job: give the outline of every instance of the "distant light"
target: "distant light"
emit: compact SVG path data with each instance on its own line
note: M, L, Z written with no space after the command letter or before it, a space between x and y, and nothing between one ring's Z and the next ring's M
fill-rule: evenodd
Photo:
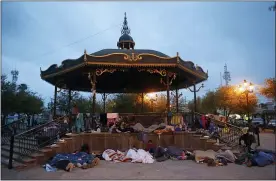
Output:
M239 87L239 91L241 92L244 92L245 88L244 90L244 87L240 86L242 87Z
M245 79L244 81L244 86L247 87L248 85L247 81Z
M148 93L147 96L149 99L153 99L158 96L157 95L157 94L152 93Z

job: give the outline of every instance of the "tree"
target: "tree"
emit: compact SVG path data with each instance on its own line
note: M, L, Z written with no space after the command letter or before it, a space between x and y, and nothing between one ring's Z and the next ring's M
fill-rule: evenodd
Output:
M16 88L14 84L13 84L7 80L7 76L5 75L1 75L1 111L3 115L2 125L6 123L5 122L6 117L8 114L13 112L16 109L15 102L16 104L15 93L16 95L15 90Z
M157 98L157 100L155 104L156 104L156 106L154 110L156 111L154 112L159 112L161 113L166 112L167 106L167 96L163 94L160 94ZM149 103L146 104L149 105Z
M201 109L202 113L208 114L206 113L212 113L212 114L217 112L218 104L217 106L216 97L216 93L213 91L208 91L204 97L203 96L201 103L201 107L200 105Z
M113 112L124 113L132 113L139 112L139 109L137 109L138 105L137 101L138 99L138 95L134 94L117 94L114 99L114 103Z
M67 90L62 90L57 93L57 99L56 103L57 108L60 112L68 114L73 104L76 104L78 108L81 113L91 113L92 111L92 99L90 95L90 97L86 97L82 96L79 92L72 91L71 94L71 105L69 105L69 91ZM48 109L53 110L54 108L54 100L52 97L51 100L48 104ZM96 102L95 107L96 112L98 113L102 112L100 104Z
M260 89L260 94L270 99L274 99L272 100L276 101L276 78L268 78L270 79L266 79L265 82L265 86Z
M196 110L197 108L196 112L202 113L201 106L202 108L202 99L199 97L197 97L196 104ZM188 103L188 108L192 111L194 111L194 100L190 101Z
M17 85L16 79L14 78L12 82L8 81L6 75L1 75L1 84L2 88L1 93L1 109L3 116L3 120L5 120L6 116L11 113L17 113L36 114L41 113L43 108L43 101L40 96L37 96L36 93L30 91L27 85L23 84ZM4 121L2 121L2 124L4 124Z
M228 120L229 115L233 113L237 113L242 114L252 113L256 107L257 103L257 98L255 93L249 93L248 96L248 106L247 103L246 96L244 92L240 92L233 86L221 86L216 92L216 103L218 108L222 110L224 110L224 114Z

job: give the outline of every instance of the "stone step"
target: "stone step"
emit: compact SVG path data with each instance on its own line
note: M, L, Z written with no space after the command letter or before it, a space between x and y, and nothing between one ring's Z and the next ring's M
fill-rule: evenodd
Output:
M24 159L32 159L32 157L25 154L22 154L18 152L14 152L13 155L13 159L16 161L24 163L21 161L24 161ZM4 149L1 149L1 157L9 158L9 154L10 156L9 149L8 151Z
M22 169L27 167L27 165L13 160L12 166L14 167L12 168L18 169ZM8 167L9 163L9 159L7 158L2 157L1 160L1 164L6 167Z
M13 164L15 161L15 163L20 165L23 167L26 167L21 165L34 165L36 164L36 159L24 156L21 156L15 153L14 152L13 159ZM3 150L1 150L1 160L9 160L9 152L7 152ZM8 163L8 161L4 161L7 163Z
M20 147L17 146L15 144L13 149L14 153L21 154L22 151L28 151L26 152L32 153L39 152L38 149L39 148L31 147L27 147L23 149L24 148ZM2 150L9 152L10 148L10 145L4 145L1 147L1 151Z

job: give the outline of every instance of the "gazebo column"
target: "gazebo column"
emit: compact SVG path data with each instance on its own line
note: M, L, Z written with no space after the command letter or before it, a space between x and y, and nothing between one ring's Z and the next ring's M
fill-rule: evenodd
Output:
M179 110L179 101L178 88L176 88L176 111L178 114Z
M172 82L176 77L176 73L172 73L167 70L166 71L166 75L165 73L166 79L165 83L161 77L161 83L166 86L167 92L167 106L166 104L167 112L167 124L170 125L171 123L171 119L170 121L171 116L170 107L170 86L172 83Z
M107 94L105 93L102 94L103 106L103 112L106 113L106 104Z
M166 77L166 81L167 95L167 113L171 112L170 111L170 79L169 74L167 71ZM170 124L169 120L168 119L168 124Z
M96 97L96 71L94 71L88 74L88 78L90 81L91 86L92 88L91 87L92 97L92 115L96 114L95 113L95 109Z
M142 91L142 98L141 96L142 100L142 106L141 111L143 114L144 110L144 93Z
M54 93L54 104L53 117L57 116L56 115L56 111L57 97L57 86L55 86Z
M95 111L96 97L96 75L97 74L93 73L92 78L93 83L92 86L93 101L92 104L92 113L95 114L96 110Z
M68 113L70 117L71 115L71 110L70 112L71 108L71 103L72 97L71 93L72 93L71 89L69 89L68 100Z

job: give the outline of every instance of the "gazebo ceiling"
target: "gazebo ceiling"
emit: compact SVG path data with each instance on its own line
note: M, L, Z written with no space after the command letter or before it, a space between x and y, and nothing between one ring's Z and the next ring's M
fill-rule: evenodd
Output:
M88 55L85 50L83 55L77 59L68 59L63 61L60 66L54 64L44 71L41 71L41 78L49 83L58 87L79 91L91 92L91 84L88 78L89 73L96 72L96 91L100 93L121 93L125 92L134 93L154 91L165 91L166 87L161 81L165 81L167 72L171 79L171 88L185 88L197 83L207 80L208 76L201 67L195 66L193 62L187 61L183 61L178 54L174 57L170 57L167 55L158 51L143 49L134 49L135 43L130 35L130 31L127 26L126 16L122 30L122 35L117 44L120 49L104 49Z

